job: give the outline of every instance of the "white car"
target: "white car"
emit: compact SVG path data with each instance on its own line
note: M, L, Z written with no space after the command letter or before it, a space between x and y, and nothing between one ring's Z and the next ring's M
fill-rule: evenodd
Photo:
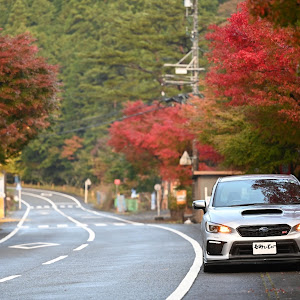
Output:
M203 209L205 213L201 224L204 272L212 271L214 266L228 264L275 263L275 262L300 263L300 183L294 175L243 175L224 177L219 179L214 186L211 199L208 205L205 200L197 200L193 202L194 209Z

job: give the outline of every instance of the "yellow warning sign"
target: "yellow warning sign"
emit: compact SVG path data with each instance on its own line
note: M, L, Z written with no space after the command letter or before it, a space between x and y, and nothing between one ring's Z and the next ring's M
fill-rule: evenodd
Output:
M177 205L185 205L186 203L186 197L187 193L186 190L180 190L176 192L177 201Z

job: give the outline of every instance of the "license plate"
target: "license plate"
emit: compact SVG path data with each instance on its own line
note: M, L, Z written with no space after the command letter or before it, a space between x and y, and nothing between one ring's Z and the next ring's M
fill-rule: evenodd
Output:
M256 242L254 243L253 244L253 255L274 254L278 253L277 252L276 242Z

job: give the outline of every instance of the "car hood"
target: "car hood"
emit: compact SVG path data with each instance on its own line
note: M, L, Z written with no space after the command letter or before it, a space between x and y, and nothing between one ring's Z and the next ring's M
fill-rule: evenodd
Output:
M226 207L220 207L216 208L212 207L208 209L207 216L207 220L210 220L212 222L226 225L235 228L242 225L284 224L288 224L291 226L293 226L300 223L300 205L259 205L255 206L248 206Z

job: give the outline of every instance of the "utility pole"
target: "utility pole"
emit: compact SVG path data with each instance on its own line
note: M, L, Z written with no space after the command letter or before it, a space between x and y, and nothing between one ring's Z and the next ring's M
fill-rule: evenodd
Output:
M184 0L184 5L186 9L186 17L192 16L193 24L190 36L191 36L192 46L191 51L188 52L180 61L175 64L164 64L165 67L175 67L175 75L167 74L164 77L164 84L169 85L190 85L192 88L192 93L195 95L199 95L199 91L198 87L199 81L199 72L205 70L205 68L199 68L199 52L198 45L199 41L198 32L198 0ZM189 62L186 61L189 59Z
M199 94L198 84L199 80L199 52L198 47L199 43L198 28L198 0L194 0L194 4L193 9L194 9L193 16L193 29L191 35L192 43L193 43L192 47L192 51L193 71L193 77L192 81L193 81L192 87L194 96Z

